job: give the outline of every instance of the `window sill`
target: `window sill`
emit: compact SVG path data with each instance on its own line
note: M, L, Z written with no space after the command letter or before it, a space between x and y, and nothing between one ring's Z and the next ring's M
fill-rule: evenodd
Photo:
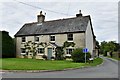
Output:
M21 44L27 43L25 42L21 42Z
M27 53L22 53L20 54L25 55Z
M36 55L41 56L45 54L43 53L44 54L41 53L40 55L40 53Z
M55 43L55 41L50 41L51 43Z
M73 40L71 41L68 40L67 42L75 42Z

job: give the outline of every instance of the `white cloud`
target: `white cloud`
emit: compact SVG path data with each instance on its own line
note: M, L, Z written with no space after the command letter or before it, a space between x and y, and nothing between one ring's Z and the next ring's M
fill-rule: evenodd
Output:
M78 10L82 10L83 15L91 15L94 31L96 36L99 41L107 40L114 40L118 41L117 32L118 34L118 25L117 27L118 19L118 7L116 5L118 4L115 2L81 2L69 2L71 3L65 2L38 2L40 3L33 2L26 3L28 4L39 7L40 8L45 8L43 9L38 9L16 2L4 2L2 8L2 27L0 27L1 30L5 30L9 31L11 36L13 37L14 34L21 28L23 24L31 22L36 22L37 14L42 10L47 13L46 16L46 20L60 19L63 18L71 17L75 16L76 13L78 13ZM69 14L69 16L67 15L58 14L48 11L49 10L55 11L61 13Z

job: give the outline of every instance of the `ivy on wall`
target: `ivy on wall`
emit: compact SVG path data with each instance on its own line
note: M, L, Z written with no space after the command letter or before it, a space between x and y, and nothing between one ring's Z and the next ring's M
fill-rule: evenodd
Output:
M73 42L69 42L65 41L63 45L63 48L70 47L70 46L74 47L75 45L75 43Z

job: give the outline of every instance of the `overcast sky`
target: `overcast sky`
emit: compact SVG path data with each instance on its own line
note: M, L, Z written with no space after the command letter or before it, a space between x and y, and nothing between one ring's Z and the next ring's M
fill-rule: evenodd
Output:
M75 15L80 11L78 10L82 10L82 12L84 16L89 15L91 16L93 28L94 29L94 33L96 36L98 41L111 41L111 40L119 42L118 41L118 0L102 0L98 1L92 0L71 0L64 0L59 1L53 0L36 0L36 3L35 0L29 0L29 2L24 0L9 0L9 3L8 0L5 0L0 3L0 13L3 13L1 14L0 15L0 22L1 22L0 26L0 30L5 30L9 32L10 36L14 37L14 36L19 29L26 23L36 22L37 20L37 16L41 10L45 13L46 13L46 17L45 19L46 21L51 20L61 19L66 18L75 17ZM25 2L23 3L29 4L27 5L23 4L17 1ZM32 5L32 6L28 6L28 5ZM32 7L33 5L35 7Z

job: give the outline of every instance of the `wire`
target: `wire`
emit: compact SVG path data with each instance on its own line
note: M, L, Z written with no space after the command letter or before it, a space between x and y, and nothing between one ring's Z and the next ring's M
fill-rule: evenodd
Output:
M69 14L62 13L55 11L50 10L39 7L29 4L16 0L13 1L15 1L22 4L33 7L39 9L40 9L51 12L64 15L68 15ZM72 16L74 15L70 15L68 16Z
M70 7L70 1L68 5L67 16L69 16L69 13L68 15Z

